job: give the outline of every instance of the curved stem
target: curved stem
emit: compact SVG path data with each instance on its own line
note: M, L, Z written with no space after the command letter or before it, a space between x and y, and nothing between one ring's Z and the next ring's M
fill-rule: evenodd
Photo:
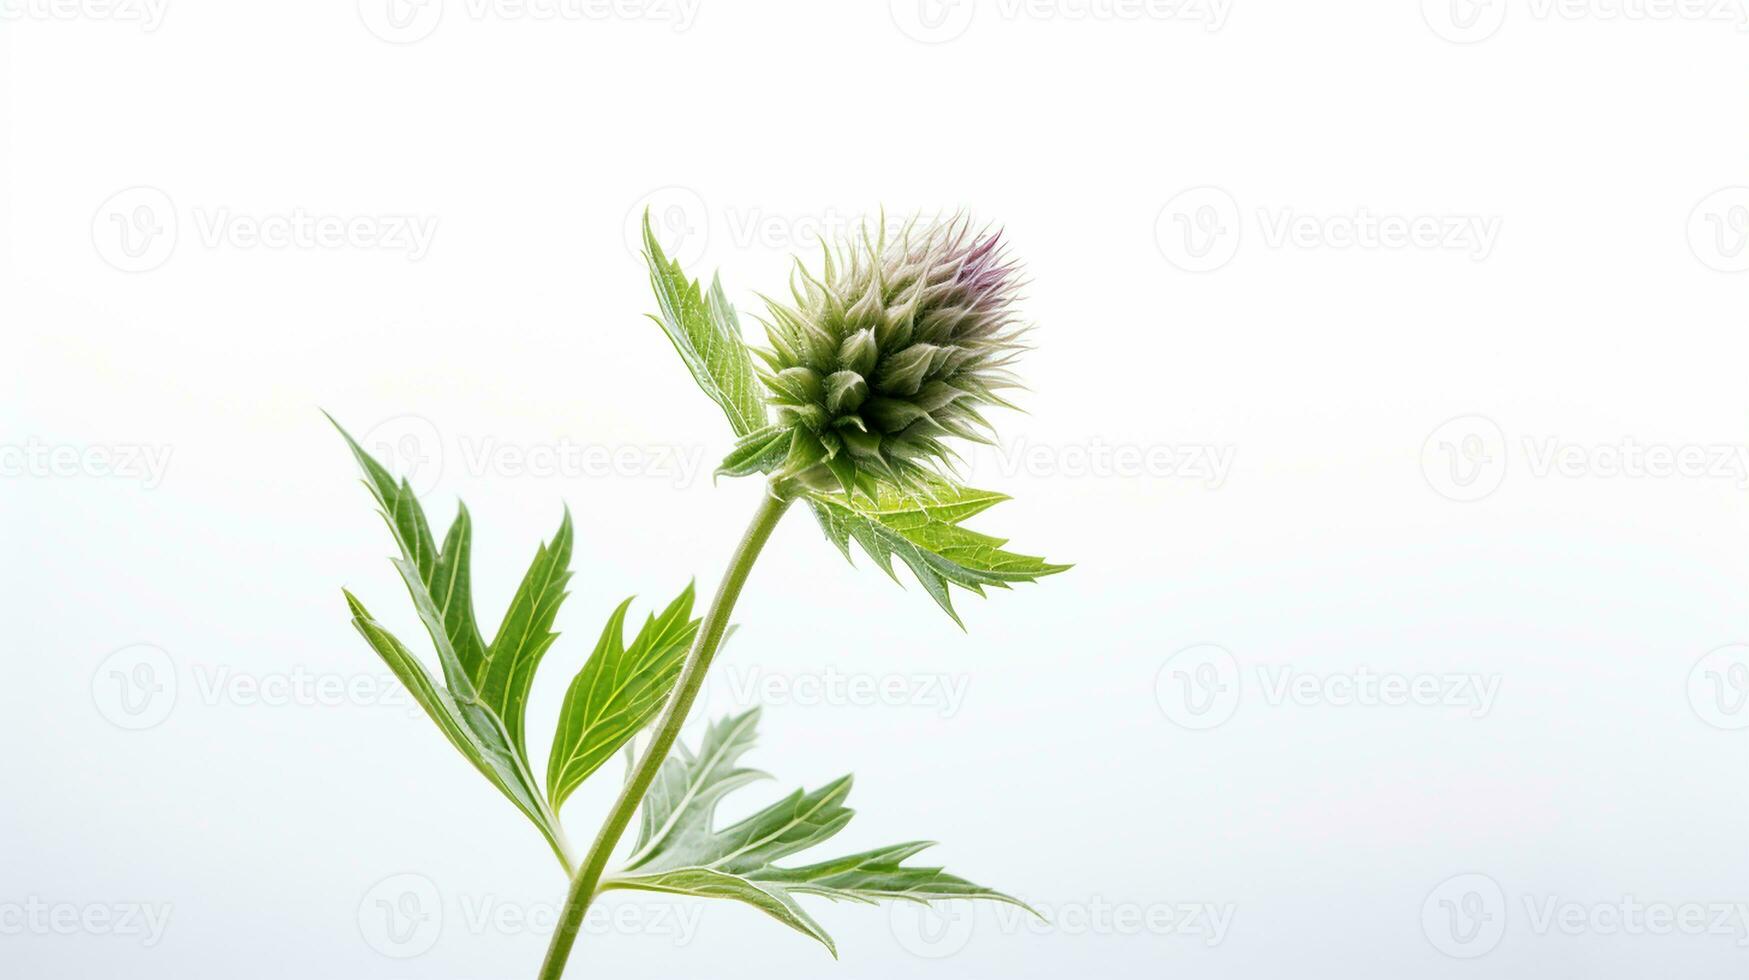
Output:
M734 554L705 617L675 687L655 727L654 736L619 795L573 881L539 976L540 980L559 980L588 908L597 892L607 861L669 753L727 629L729 617L757 557L793 498L776 487L770 487Z

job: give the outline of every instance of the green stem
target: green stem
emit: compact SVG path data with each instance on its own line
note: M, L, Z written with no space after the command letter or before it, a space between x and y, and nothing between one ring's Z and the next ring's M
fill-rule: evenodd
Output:
M769 489L733 555L666 706L655 727L654 736L622 790L572 882L571 887L539 976L540 980L559 980L588 908L596 894L607 862L671 749L727 629L732 610L757 557L794 497L774 486Z

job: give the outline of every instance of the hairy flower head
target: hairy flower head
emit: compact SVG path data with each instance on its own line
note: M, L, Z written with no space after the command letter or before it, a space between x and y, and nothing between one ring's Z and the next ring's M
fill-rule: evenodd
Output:
M950 467L957 456L944 440L954 437L988 443L993 430L978 408L990 405L1010 407L999 392L1020 386L1008 367L1021 349L1024 329L1014 310L1021 282L1016 265L1007 259L999 231L974 230L964 215L943 220L907 223L890 236L883 221L872 233L865 227L856 239L824 250L822 271L816 276L798 261L791 283L792 304L767 299L769 350L758 352L765 363L761 373L780 423L793 433L789 455L779 472L819 487L874 493L882 483L911 486Z

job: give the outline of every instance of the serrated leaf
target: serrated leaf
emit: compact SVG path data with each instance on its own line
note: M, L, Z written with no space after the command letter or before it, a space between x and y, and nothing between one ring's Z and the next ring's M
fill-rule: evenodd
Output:
M738 439L728 454L716 470L716 474L734 477L747 476L771 471L783 461L789 450L792 439L791 430L784 426L774 424L765 426Z
M566 692L549 760L548 797L556 812L576 787L624 746L659 713L680 672L700 621L691 617L694 600L694 587L690 585L660 614L649 617L629 647L623 641L623 629L630 598L620 605L609 619L594 650Z
M458 512L448 531L430 575L425 581L443 617L450 642L466 675L477 682L487 650L475 618L471 592L471 518L465 506L458 502Z
M604 890L619 888L710 898L724 898L742 902L819 941L836 958L836 946L830 935L795 900L788 889L767 888L748 878L702 868L684 868L668 872L618 879L610 879L602 885Z
M471 666L471 675L483 701L502 718L517 749L526 754L524 719L527 699L537 667L557 636L551 629L562 601L566 599L573 535L568 507L551 542L542 544L523 579L483 661Z
M754 370L735 311L726 298L719 279L714 278L708 293L684 274L677 261L667 259L654 235L646 211L643 224L645 255L661 315L651 317L663 328L700 388L724 410L737 436L745 436L767 425L767 417L763 392Z
M353 616L353 624L455 747L522 812L532 821L569 871L570 862L556 818L544 802L518 751L495 714L468 694L456 694L436 683L421 663L398 638L381 626L351 592L344 592Z
M848 775L808 793L798 789L782 800L724 829L714 829L716 807L729 792L765 775L738 765L739 758L752 746L759 713L757 709L712 723L696 756L682 744L664 764L644 802L639 841L624 871L605 880L602 887L635 889L739 900L820 941L836 955L834 942L794 899L797 894L868 903L884 899L923 902L953 898L983 898L1027 907L1014 898L946 873L940 868L904 866L904 861L931 845L926 842L909 842L797 867L781 867L774 862L829 840L850 821L854 812L843 805L853 782Z
M1015 582L1029 582L1071 567L1003 550L1007 540L981 534L960 526L963 521L1007 499L1006 495L964 487L942 481L933 481L916 490L903 490L883 485L872 498L842 494L812 493L808 498L825 534L849 559L849 542L854 539L879 566L897 581L891 562L895 555L909 567L931 597L958 623L963 624L952 607L949 583L981 595L985 586L1004 588Z
M571 527L568 511L551 545L542 545L492 646L483 642L472 608L470 572L471 517L461 506L440 550L435 546L422 508L406 480L398 482L335 421L364 473L366 482L402 554L392 560L437 651L445 685L438 685L405 646L366 614L362 605L348 593L356 626L444 732L447 738L535 824L570 870L563 834L528 764L523 738L523 710L535 667L557 634L549 632L570 571Z

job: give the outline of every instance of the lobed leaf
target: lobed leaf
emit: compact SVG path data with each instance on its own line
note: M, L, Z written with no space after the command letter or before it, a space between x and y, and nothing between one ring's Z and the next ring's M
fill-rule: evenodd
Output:
M562 830L528 763L524 735L525 706L535 669L557 636L551 630L569 575L573 530L568 510L551 544L542 544L491 645L484 643L473 611L471 589L471 518L463 505L438 549L418 500L405 479L398 482L335 421L363 471L366 482L402 554L393 560L437 652L445 683L438 685L400 641L376 623L349 592L347 596L356 626L453 744L532 821L570 870Z
M557 819L545 803L524 762L496 715L473 697L472 692L453 692L438 684L402 642L378 623L355 596L345 591L355 627L380 656L453 745L535 824L569 871L569 859Z
M830 840L854 815L844 804L853 780L848 775L812 791L797 790L782 800L724 829L715 829L715 812L724 795L765 774L738 766L739 758L752 746L759 713L757 709L712 723L696 756L682 744L664 764L644 802L638 843L624 871L605 880L602 886L739 900L820 941L836 956L835 943L794 899L801 894L868 903L884 899L924 902L953 898L982 898L1027 907L1014 898L946 873L942 868L905 866L903 862L931 845L926 842L904 843L797 867L781 867L774 862Z
M985 586L1005 588L1016 582L1029 582L1071 567L1003 550L1007 540L981 534L960 526L963 521L1009 498L1004 495L965 487L943 481L931 481L919 491L904 491L888 486L879 487L872 498L815 492L808 499L825 534L850 559L849 542L854 539L882 570L897 581L891 562L895 555L909 567L929 595L957 624L964 625L952 606L949 583L983 596Z

